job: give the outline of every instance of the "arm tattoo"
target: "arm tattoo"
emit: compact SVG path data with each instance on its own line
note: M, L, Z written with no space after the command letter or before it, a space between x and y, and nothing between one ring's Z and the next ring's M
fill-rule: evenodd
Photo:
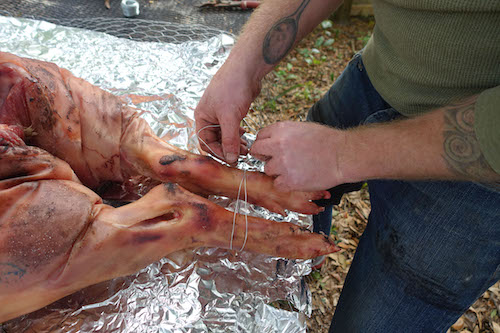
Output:
M301 15L310 0L304 0L293 14L283 18L273 25L266 35L263 44L263 55L264 59L267 64L276 64L288 53L294 44L298 29L298 23Z
M459 103L445 107L443 136L444 138L444 152L443 156L449 169L454 173L458 175L464 176L468 179L472 179L482 182L497 182L500 177L490 166L482 153L474 128L475 105L477 97L474 96Z

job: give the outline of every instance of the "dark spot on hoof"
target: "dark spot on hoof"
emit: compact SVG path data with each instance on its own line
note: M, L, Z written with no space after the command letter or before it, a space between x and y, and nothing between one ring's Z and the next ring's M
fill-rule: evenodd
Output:
M164 185L168 192L172 194L175 194L177 190L177 184L173 183L169 183L171 182L167 183L164 183Z
M182 156L176 155L166 155L162 157L161 156L159 163L162 165L168 165L176 161L181 161L186 159L187 158Z
M135 234L132 239L132 243L135 244L142 244L157 241L164 237L163 236L162 234L147 232L143 232L141 233Z

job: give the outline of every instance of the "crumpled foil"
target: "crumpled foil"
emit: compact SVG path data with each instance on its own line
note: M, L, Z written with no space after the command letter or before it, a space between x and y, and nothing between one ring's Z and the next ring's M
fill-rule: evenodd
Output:
M310 273L310 261L288 260L250 253L210 248L202 248L197 250L174 253L131 276L118 278L86 288L35 312L10 321L0 326L6 332L267 332L306 332L305 315L311 314L311 296L302 277ZM181 148L196 152L198 143L194 129L193 110L210 80L227 56L235 39L224 33L206 40L172 44L141 42L118 38L103 33L60 26L41 21L0 16L0 50L18 55L52 62L95 84L116 94L159 95L162 99L137 105L147 112L143 115L159 136L168 138L169 142ZM278 221L284 220L311 227L310 216L290 213L285 218L259 207L244 204L240 212ZM239 167L251 170L263 168L254 158L248 158L240 163ZM230 210L235 210L235 200L213 196L212 200ZM276 300L287 300L290 311L267 305Z

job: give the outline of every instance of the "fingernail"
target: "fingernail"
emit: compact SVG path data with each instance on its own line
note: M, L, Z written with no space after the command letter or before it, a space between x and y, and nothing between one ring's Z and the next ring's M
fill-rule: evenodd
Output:
M237 157L236 154L232 153L227 153L225 156L226 161L230 163L233 163L237 161Z

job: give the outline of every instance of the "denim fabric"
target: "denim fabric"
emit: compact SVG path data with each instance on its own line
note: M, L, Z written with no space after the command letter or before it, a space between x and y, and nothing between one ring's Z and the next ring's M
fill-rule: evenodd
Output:
M372 208L367 227L362 236L344 286L330 329L334 333L356 333L445 332L472 303L490 286L500 279L500 192L492 188L471 182L374 180L368 182ZM324 123L339 128L347 128L366 123L390 121L401 116L381 98L371 84L364 69L361 56L356 55L328 93L310 109L308 120ZM315 229L328 233L331 220L331 209L314 217Z

